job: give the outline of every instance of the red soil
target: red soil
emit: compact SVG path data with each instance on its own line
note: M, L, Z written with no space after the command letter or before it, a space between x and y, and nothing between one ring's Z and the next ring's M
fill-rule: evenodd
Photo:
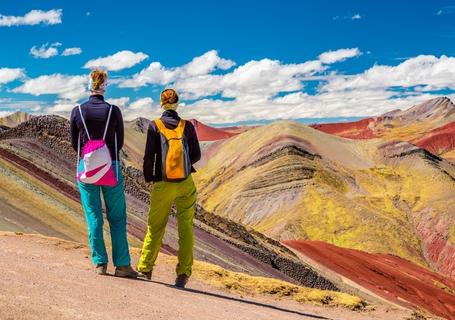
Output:
M361 120L353 122L328 123L326 124L317 124L311 125L311 127L324 132L330 134L352 139L369 139L373 138L378 137L372 129L378 120L374 118L366 118Z
M196 130L199 141L213 141L225 139L229 138L236 135L241 132L234 130L228 130L220 128L217 128L211 127L202 123L197 120L191 118L190 122L192 123Z
M429 151L430 152L438 155L455 149L455 122L451 122L441 127L435 129L431 131L427 134L413 141L414 144Z
M422 213L421 219L416 223L416 229L420 239L422 240L422 246L426 254L426 258L430 261L431 265L435 267L439 272L455 279L455 245L451 243L447 236L449 233L450 226L454 224L455 219L453 217L442 215L435 215L430 211L428 212Z
M284 242L285 244L334 272L355 282L361 286L390 301L406 307L416 307L425 309L439 316L449 319L455 319L455 280L436 273L396 256L385 254L373 254L352 249L341 248L321 241L308 241L290 240Z

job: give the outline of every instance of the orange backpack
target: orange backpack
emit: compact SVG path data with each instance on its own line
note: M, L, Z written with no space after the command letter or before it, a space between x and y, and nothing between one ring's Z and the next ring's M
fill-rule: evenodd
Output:
M168 129L160 119L154 121L160 134L162 161L162 176L164 181L174 182L186 179L191 173L191 162L189 156L189 151L188 144L184 138L185 120L180 120L177 127L174 129Z

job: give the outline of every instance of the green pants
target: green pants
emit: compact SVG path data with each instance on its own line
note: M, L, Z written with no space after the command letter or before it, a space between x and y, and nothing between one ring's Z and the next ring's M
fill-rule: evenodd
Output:
M181 182L165 182L163 181L154 183L151 193L147 232L144 240L141 257L137 268L139 272L148 272L152 270L158 255L172 205L175 203L177 212L177 217L179 240L178 263L176 270L177 275L185 274L190 277L192 272L194 239L193 226L193 222L196 199L196 188L190 175L187 179Z

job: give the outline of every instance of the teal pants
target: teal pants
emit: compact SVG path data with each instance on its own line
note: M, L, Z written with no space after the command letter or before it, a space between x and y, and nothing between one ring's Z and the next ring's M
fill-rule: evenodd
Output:
M120 165L119 163L118 174L118 181L117 185L112 187L100 186L78 182L78 186L80 193L81 201L87 224L88 230L88 235L92 256L92 261L95 265L108 263L108 258L103 233L103 224L104 224L102 211L101 192L103 195L106 211L107 220L109 223L111 237L113 262L115 266L128 266L131 262L128 245L126 224L127 220L126 213L126 205L124 187L124 183ZM83 163L81 162L78 170L82 170ZM113 167L115 171L116 162L113 160Z
M141 255L137 269L141 272L150 272L153 268L158 255L172 205L176 205L179 240L178 263L176 269L177 275L184 275L191 276L192 272L194 239L193 222L196 199L196 188L191 175L187 179L181 182L165 182L163 181L154 183L151 192L151 200L149 212L147 231L144 241Z

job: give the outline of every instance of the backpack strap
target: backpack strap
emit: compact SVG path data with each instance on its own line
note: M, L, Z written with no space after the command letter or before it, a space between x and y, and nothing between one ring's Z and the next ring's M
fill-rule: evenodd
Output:
M115 152L116 170L116 175L117 181L119 176L118 173L119 166L118 151L117 133L117 131L115 134ZM109 104L110 107L106 124L103 136L103 140L105 140L109 123L111 116L113 106Z
M160 133L164 135L164 136L167 140L176 139L182 139L183 137L184 130L185 126L185 120L180 120L177 127L174 129L170 129L166 127L161 119L157 119L154 121Z
M186 122L184 122L186 121L181 119L179 122L179 123L176 129L174 129L176 132L179 138L183 138L184 131Z
M161 119L157 119L155 120L154 121L156 126L159 132L163 134L164 136L167 129Z
M104 133L103 135L103 139L104 141L107 133L107 131L108 127L111 116L112 110L112 105L109 104L110 107L107 120L105 127Z
M116 168L116 177L118 182L119 180L118 170L119 168L119 162L120 160L118 158L118 150L117 137L117 133L115 133L115 152Z
M91 140L89 132L85 122L85 120L82 113L81 108L81 107L82 106L78 105L79 112L81 116L82 122L86 132L88 139Z
M78 138L78 147L77 154L76 171L76 177L77 177L79 172L80 158L80 144L81 136L80 138L80 133L79 131Z

